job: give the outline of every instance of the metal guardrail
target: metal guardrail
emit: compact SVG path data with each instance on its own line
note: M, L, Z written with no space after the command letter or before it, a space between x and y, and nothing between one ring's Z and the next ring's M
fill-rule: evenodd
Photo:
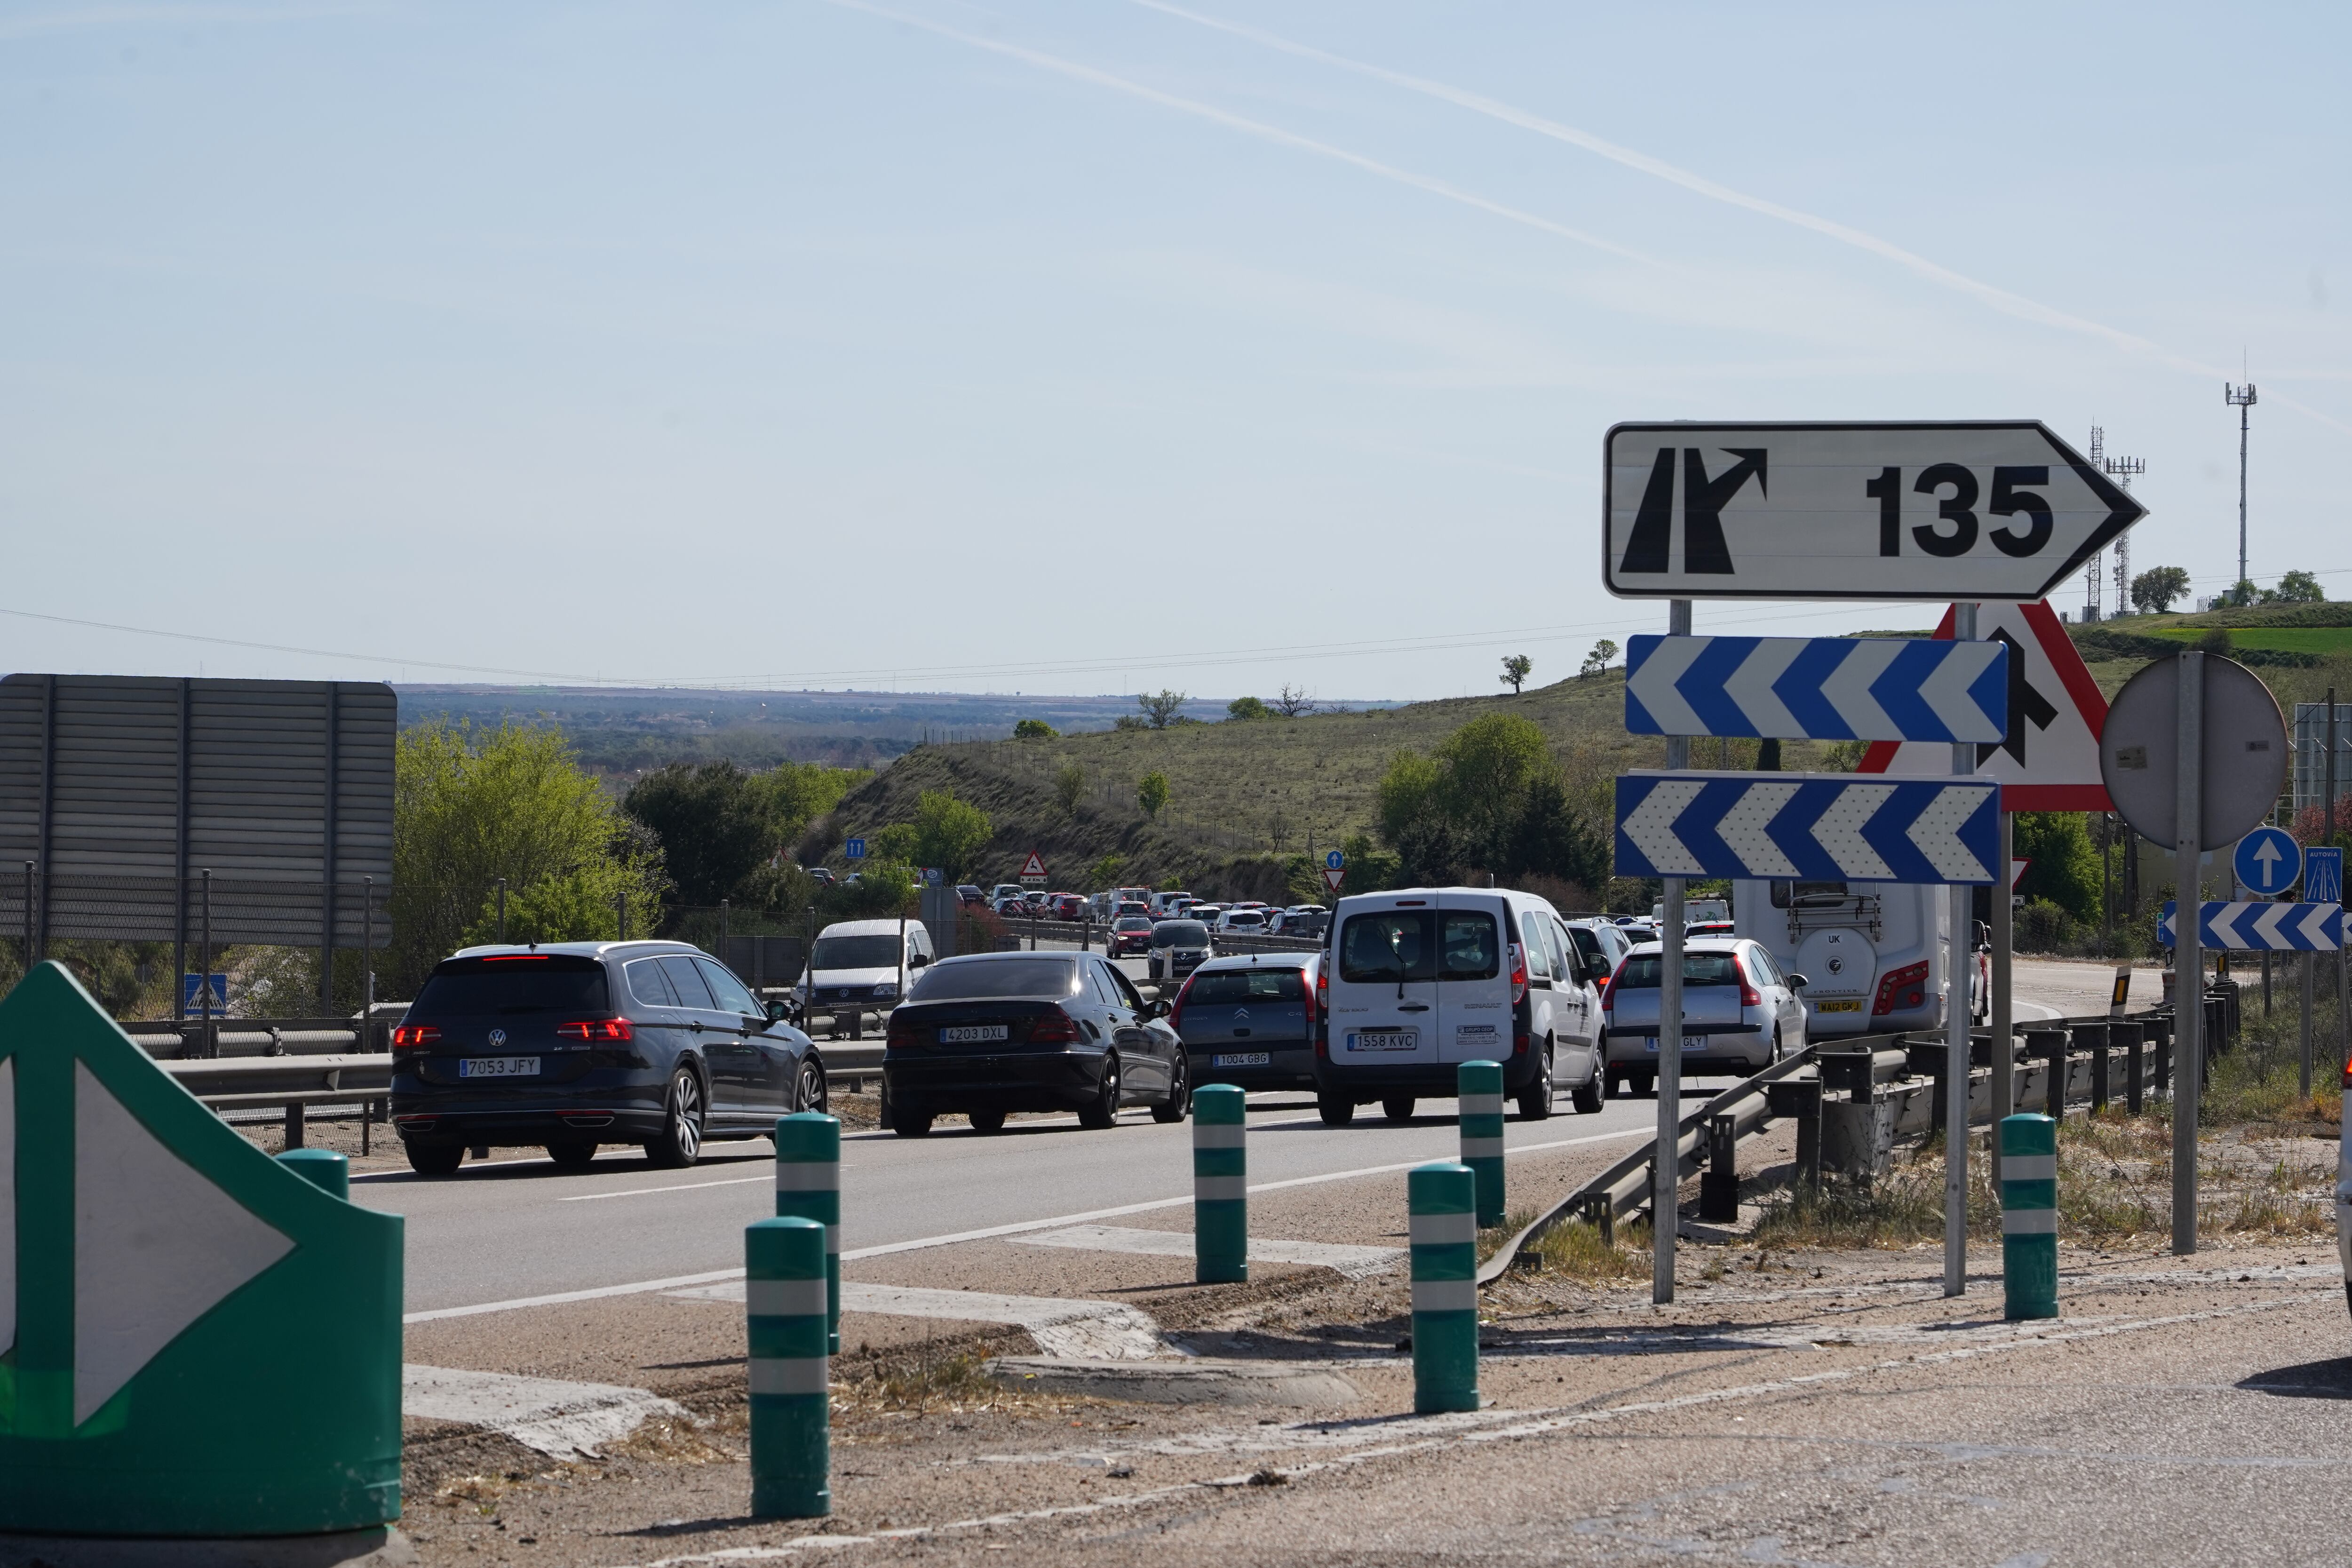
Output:
M123 1022L119 1026L152 1058L176 1060L350 1053L389 1053L391 1029L398 1019L388 1015L364 1021L351 1016L273 1019L223 1017Z
M1843 1113L1869 1126L1845 1130L1866 1139L1867 1159L1893 1140L1931 1131L1941 1125L1947 1043L1940 1034L1917 1032L1823 1040L1724 1090L1677 1121L1676 1181L1705 1169L1700 1217L1727 1194L1734 1215L1737 1208L1736 1144L1786 1117L1800 1121L1796 1160L1801 1179L1821 1176L1827 1091L1843 1089L1849 1097ZM2170 1070L2171 1011L2162 1007L2122 1018L2104 1015L2053 1020L2018 1029L2012 1037L2012 1097L2018 1109L2037 1108L2061 1107L2079 1101L2099 1110L2118 1095L2137 1112L2147 1092L2165 1093ZM1582 1184L1509 1239L1477 1270L1477 1283L1487 1284L1508 1270L1529 1246L1564 1219L1586 1215L1609 1233L1616 1217L1644 1208L1654 1187L1655 1136ZM1992 1107L1991 1037L1973 1035L1969 1120L1990 1122Z

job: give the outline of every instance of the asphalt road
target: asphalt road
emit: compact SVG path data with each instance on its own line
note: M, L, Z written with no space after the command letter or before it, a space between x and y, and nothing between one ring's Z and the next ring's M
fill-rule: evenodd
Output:
M742 1226L772 1212L772 1148L761 1141L715 1145L691 1171L652 1171L632 1149L608 1151L584 1173L566 1174L520 1149L437 1180L391 1172L355 1178L354 1200L406 1217L407 1309L435 1310L713 1273L740 1266ZM1007 1227L1041 1226L1189 1201L1190 1125L1157 1126L1139 1109L1107 1131L1082 1131L1072 1118L1013 1123L996 1137L944 1130L919 1142L871 1131L844 1139L844 1251L896 1250ZM1323 1128L1305 1096L1259 1096L1250 1117L1252 1184L1346 1180L1452 1155L1459 1145L1448 1101L1428 1102L1429 1116L1399 1127L1367 1110L1348 1129ZM1564 1095L1552 1120L1507 1122L1506 1147L1517 1153L1622 1133L1627 1145L1656 1119L1654 1100L1611 1100L1597 1116L1573 1115ZM2111 972L2100 966L2020 963L2020 994L2049 1016L2088 1011L2105 999ZM1709 1094L1723 1084L1701 1079L1697 1091Z

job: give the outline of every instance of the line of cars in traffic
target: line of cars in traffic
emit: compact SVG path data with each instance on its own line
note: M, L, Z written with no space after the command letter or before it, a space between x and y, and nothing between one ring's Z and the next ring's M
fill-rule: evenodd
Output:
M1218 930L1241 933L1316 938L1328 928L1328 908L1312 902L1280 907L1263 900L1244 900L1224 903L1201 900L1185 891L1155 892L1144 888L1127 888L1089 895L1050 891L1002 882L988 889L968 883L957 886L959 900L967 907L986 908L1003 918L1085 923L1103 928L1131 917L1153 922L1171 919L1195 919Z

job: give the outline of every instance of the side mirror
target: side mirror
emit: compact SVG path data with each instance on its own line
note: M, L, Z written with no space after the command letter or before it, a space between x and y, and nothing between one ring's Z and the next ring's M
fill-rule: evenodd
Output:
M1167 998L1157 998L1146 1004L1145 1016L1150 1018L1161 1018L1169 1016L1171 1010L1171 1004Z
M1790 973L1785 977L1791 990L1803 990L1810 983L1808 977L1801 973Z
M925 967L931 962L929 956L919 952L911 956L908 962L908 968L913 969Z

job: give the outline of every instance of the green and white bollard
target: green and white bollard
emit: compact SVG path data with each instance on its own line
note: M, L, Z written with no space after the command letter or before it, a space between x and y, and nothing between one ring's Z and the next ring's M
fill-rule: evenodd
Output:
M1246 1282L1248 1246L1244 1090L1234 1085L1207 1085L1192 1092L1192 1129L1195 1205L1196 1280L1202 1283Z
M807 1518L829 1515L828 1293L824 1226L803 1216L756 1221L746 1231L751 1496L751 1513L757 1518Z
M1415 1413L1467 1412L1478 1408L1475 1175L1465 1164L1442 1163L1414 1167L1408 1174Z
M815 1221L825 1227L827 1295L828 1353L838 1354L841 1306L840 1274L840 1122L830 1115L803 1111L779 1119L772 1132L776 1153L775 1180L775 1211L778 1216L796 1216Z
M2058 1317L2055 1122L2038 1113L2005 1117L2000 1123L2005 1306L2005 1316L2010 1321Z
M276 1156L277 1162L294 1171L315 1185L339 1198L349 1199L349 1160L344 1154L325 1149L306 1148L285 1152Z
M1503 1067L1498 1063L1484 1060L1462 1062L1457 1068L1457 1098L1461 1163L1473 1172L1475 1181L1475 1217L1480 1228L1500 1225L1505 1213Z

